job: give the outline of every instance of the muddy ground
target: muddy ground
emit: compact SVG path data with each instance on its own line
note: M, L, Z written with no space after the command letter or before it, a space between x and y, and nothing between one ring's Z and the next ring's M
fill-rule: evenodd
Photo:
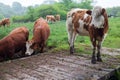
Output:
M66 50L54 52L51 51L37 54L35 55L30 56L16 59L12 60L4 61L5 62L0 62L0 80L105 80L109 78L110 76L110 75L114 74L114 70L117 69L119 69L120 65L120 50L118 49L103 48L101 52L105 54L102 54L103 62L97 62L97 64L91 64L91 55L87 54L79 53L80 54L76 53L74 55L70 55L68 49L66 52Z

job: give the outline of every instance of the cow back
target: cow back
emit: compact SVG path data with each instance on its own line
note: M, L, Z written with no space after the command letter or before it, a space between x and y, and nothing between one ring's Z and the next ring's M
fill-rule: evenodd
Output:
M0 41L0 56L1 56L5 57L2 55L4 55L10 58L17 52L18 52L24 48L25 48L26 41L28 40L29 32L27 28L25 27L20 27L18 28L17 28L12 31L5 37L1 40Z
M42 18L39 19L35 21L35 22L33 34L34 34L34 38L37 43L41 43L42 41L46 41L48 38L50 34L50 29L48 23L46 22L47 21Z

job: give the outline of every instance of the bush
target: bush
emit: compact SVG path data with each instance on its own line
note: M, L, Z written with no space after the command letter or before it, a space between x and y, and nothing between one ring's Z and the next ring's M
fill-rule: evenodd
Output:
M71 0L62 0L62 2L57 3L50 5L52 4L48 5L44 5L46 4L42 5L33 7L32 6L28 7L28 9L25 15L23 16L17 16L13 17L13 22L23 22L34 21L40 17L41 17L45 18L47 14L48 15L54 15L59 14L61 16L61 20L65 20L66 19L66 15L69 10L73 8L83 8L90 9L93 7L89 4L91 4L91 1L87 0L84 0L80 3L76 3Z

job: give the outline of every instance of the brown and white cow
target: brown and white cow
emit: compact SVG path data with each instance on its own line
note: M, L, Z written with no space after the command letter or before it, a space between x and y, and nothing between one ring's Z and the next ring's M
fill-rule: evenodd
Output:
M56 15L55 16L56 21L60 21L60 15L58 14Z
M27 28L25 27L19 27L10 32L7 36L0 40L0 60L6 59L7 58L11 58L12 59L15 54L16 53L20 51L22 51L22 53L25 53L25 49L26 49L25 45L27 40L28 40L29 34L29 32Z
M47 15L46 17L46 21L49 22L53 23L54 22L57 20L55 19L54 15Z
M47 21L42 18L40 18L36 20L34 24L33 34L33 38L30 40L26 42L26 54L29 55L33 54L35 52L36 53L38 51L43 52L46 42L50 34L50 29L48 23L46 22Z
M92 44L93 46L93 52L91 61L94 65L96 62L96 61L100 61L100 62L102 61L100 53L101 45L105 37L108 30L108 19L107 14L105 9L100 7L101 6L96 6L96 8L95 6L91 12L91 10L83 9L72 9L72 10L68 12L67 17L66 25L68 34L68 40L70 47L70 53L73 54L74 50L74 42L77 34L79 34L81 36L89 36ZM96 52L96 46L97 48L97 55Z
M10 19L9 18L5 18L0 21L0 26L10 26Z

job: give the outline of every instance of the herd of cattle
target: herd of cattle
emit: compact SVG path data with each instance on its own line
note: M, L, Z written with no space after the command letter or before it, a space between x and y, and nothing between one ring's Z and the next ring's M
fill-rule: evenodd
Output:
M55 15L47 15L46 17L46 21L52 23L58 21L60 21L60 15L56 14L58 15L53 16Z
M97 6L93 8L93 10L82 9L76 8L77 9L72 9L67 13L67 17L66 24L68 35L68 40L70 48L70 54L73 54L74 52L74 42L77 34L81 36L89 36L92 44L93 46L93 51L92 56L91 63L95 64L97 60L98 61L102 61L100 53L101 45L105 37L108 30L108 19L106 11L104 8ZM49 21L53 21L60 20L60 15L55 15L57 16L56 20L55 17L51 15L47 15L46 18L46 20L42 18L37 19L34 24L33 31L33 38L30 40L28 40L29 34L29 32L27 28L23 26L24 27L19 27L10 32L7 36L0 40L0 60L4 60L4 59L8 58L12 59L15 53L22 51L22 55L24 56L27 55L31 55L34 53L43 52L44 50L45 45L47 40L50 35L50 28L48 24ZM8 25L10 24L10 21L7 22L9 23L5 24ZM96 47L97 49L97 55L96 52ZM5 25L1 22L2 24L0 25Z

